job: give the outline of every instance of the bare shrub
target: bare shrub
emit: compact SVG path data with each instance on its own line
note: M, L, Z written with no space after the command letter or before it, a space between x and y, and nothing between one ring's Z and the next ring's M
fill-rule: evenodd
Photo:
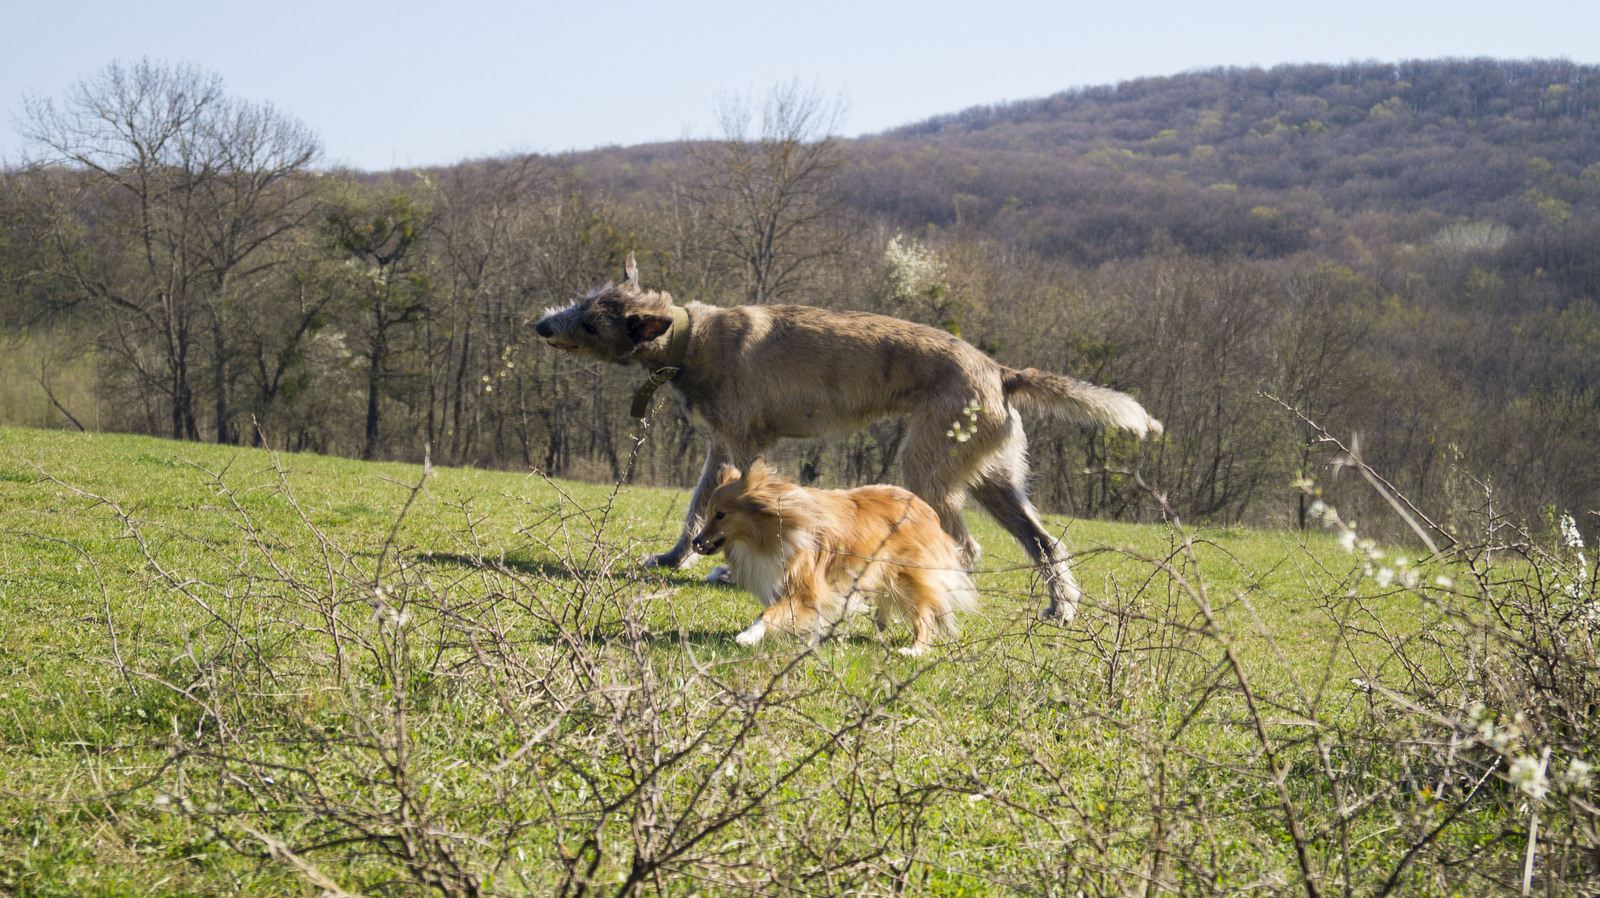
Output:
M1347 448L1339 460L1415 524L1419 549L1380 548L1305 484L1309 514L1330 533L1281 538L1270 555L1237 531L1189 528L1136 472L1121 472L1168 515L1165 531L1127 531L1138 546L1084 551L1076 564L1091 601L1071 629L1030 620L1026 562L1000 556L978 578L987 611L966 621L967 636L912 662L852 626L817 647L776 640L759 655L734 647L725 607L749 600L635 563L670 520L642 521L632 494L577 494L550 480L516 498L517 536L494 531L473 498L430 494L429 473L395 488L402 504L377 545L344 546L297 497L295 475L277 466L261 476L196 470L237 539L231 543L175 531L110 502L155 577L186 611L177 654L155 652L105 608L127 689L171 696L165 761L126 802L189 822L197 841L328 894L899 894L937 891L1045 895L1591 894L1599 881L1600 818L1589 768L1597 695L1595 579L1572 521L1550 546L1502 520L1484 522L1482 543L1441 544L1439 527L1393 492Z

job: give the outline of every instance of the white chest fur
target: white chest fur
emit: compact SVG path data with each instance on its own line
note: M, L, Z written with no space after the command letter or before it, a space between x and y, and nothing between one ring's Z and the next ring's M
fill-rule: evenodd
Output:
M786 564L782 555L760 554L741 544L729 545L726 551L730 574L733 582L756 595L764 607L772 605L782 593Z

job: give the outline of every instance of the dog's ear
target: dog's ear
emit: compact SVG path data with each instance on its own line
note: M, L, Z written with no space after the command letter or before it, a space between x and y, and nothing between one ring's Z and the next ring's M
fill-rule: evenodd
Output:
M728 464L724 464L719 468L718 477L718 486L724 486L740 479L742 475L741 471L732 465Z
M672 327L672 320L671 316L630 314L625 318L630 338L636 346L655 340Z
M767 481L771 475L771 471L763 457L758 457L749 464L743 475L748 488L753 488Z
M639 290L639 277L637 263L636 264L634 253L630 250L625 263L625 278L623 286L636 291Z

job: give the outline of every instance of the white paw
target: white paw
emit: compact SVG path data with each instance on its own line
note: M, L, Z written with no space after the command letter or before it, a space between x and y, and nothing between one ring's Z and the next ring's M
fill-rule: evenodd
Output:
M914 646L903 647L897 650L899 654L913 657L923 655L927 650L926 646L912 645Z
M731 573L728 567L724 566L717 566L705 577L705 582L714 584L718 583L725 584L732 584Z
M1051 604L1042 609L1038 616L1041 621L1050 621L1064 624L1070 622L1075 618L1077 610L1075 605L1058 604Z
M762 640L766 631L766 624L764 620L757 619L749 628L735 636L736 643L743 646L754 646Z

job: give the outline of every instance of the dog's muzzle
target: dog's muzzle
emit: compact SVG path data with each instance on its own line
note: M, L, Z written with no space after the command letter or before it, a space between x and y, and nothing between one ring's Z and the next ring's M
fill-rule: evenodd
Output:
M575 350L577 344L564 337L561 331L547 319L542 319L533 326L537 335L547 341L548 345L559 350L571 352Z
M697 553L707 556L715 555L722 547L726 539L725 535L718 535L714 540L706 540L704 534L694 538L691 542L692 547Z

